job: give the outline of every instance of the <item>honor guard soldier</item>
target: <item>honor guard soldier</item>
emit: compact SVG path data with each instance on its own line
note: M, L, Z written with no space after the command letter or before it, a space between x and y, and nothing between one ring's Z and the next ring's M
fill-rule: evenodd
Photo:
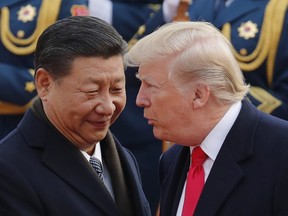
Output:
M6 0L1 0L0 5L0 32L1 36L0 45L0 129L0 140L16 127L25 112L31 103L36 94L35 86L33 80L34 69L33 60L33 55L37 40L42 31L57 20L70 16L75 16L88 15L88 0Z
M100 18L113 25L116 29L126 41L130 40L140 26L144 24L149 19L160 9L163 0L89 0L89 14L96 17Z

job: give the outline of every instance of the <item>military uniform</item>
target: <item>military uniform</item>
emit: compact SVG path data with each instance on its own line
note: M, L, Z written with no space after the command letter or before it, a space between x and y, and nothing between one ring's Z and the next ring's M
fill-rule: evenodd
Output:
M151 15L152 17L154 13L159 10L162 2L162 0L137 0L139 1L131 0L112 0L113 4L112 17L112 24L116 29L123 37L127 41L129 41L135 33L139 27L139 26L144 24Z
M15 128L33 99L37 95L33 79L34 70L33 59L33 53L35 49L37 40L43 30L57 20L73 15L88 15L87 0L26 0L1 0L0 5L0 32L1 36L0 47L0 131L0 139Z
M189 15L191 20L201 20L210 22L220 29L225 36L231 41L234 55L238 61L247 83L251 86L248 96L252 103L259 109L265 112L284 119L288 120L288 25L288 0L241 0L227 1L228 5L220 9L215 9L215 0L193 0L189 8ZM131 43L135 43L139 38L149 33L164 23L163 13L161 9L146 25L139 29Z
M154 13L160 9L163 0L89 0L89 5L90 15L100 18L113 25L114 28L120 33L124 40L129 41L135 33L139 27L139 26L144 24Z

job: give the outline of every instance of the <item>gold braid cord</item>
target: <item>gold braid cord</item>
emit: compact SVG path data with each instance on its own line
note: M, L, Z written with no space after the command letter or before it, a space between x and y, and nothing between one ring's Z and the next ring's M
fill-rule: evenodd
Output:
M35 50L37 41L40 35L45 29L56 21L58 17L61 4L61 0L43 0L39 12L37 22L35 30L31 36L27 38L23 39L18 38L13 35L10 29L9 22L10 12L8 7L3 7L1 10L1 38L2 42L7 49L12 53L16 55L27 55L33 53Z
M138 42L138 38L143 35L143 34L146 30L146 28L145 24L144 24L140 26L137 31L128 42L128 49L130 50L135 44L136 43ZM154 12L149 15L149 19L153 19L152 18L157 11L161 8L161 5L159 4L149 4L149 6Z
M288 0L270 0L266 8L260 36L258 43L255 49L250 55L244 56L240 54L232 46L232 51L238 62L240 66L240 68L246 72L250 72L256 69L267 59L267 69L266 73L269 86L272 86L273 76L273 72L275 61L277 51L282 30L284 23L286 13L288 6ZM226 23L223 27L222 32L225 37L231 42L231 27L229 23Z
M177 13L175 17L173 17L173 21L188 21L190 20L189 13L189 6L191 5L192 1L193 0L180 0L179 4L177 8ZM128 44L128 48L130 49L138 42L138 38L143 35L143 34L146 30L146 28L145 24L139 27L138 30L134 36L129 40ZM157 6L154 10L155 13L161 8ZM155 15L153 14L152 14L150 18L153 18L151 17Z

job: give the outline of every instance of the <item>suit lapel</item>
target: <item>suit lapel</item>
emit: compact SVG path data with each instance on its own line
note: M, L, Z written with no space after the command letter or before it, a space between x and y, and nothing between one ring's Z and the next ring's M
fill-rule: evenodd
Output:
M43 163L47 165L53 172L69 184L76 190L84 196L91 200L97 206L109 215L113 215L118 214L116 207L113 200L105 186L96 175L96 173L92 169L88 162L81 154L78 149L73 147L73 145L71 149L70 143L62 143L56 142L53 144L49 143L45 149L45 152L43 156Z
M105 186L97 177L91 166L78 149L61 135L42 121L41 121L29 110L24 121L20 124L19 129L22 131L30 146L41 148L43 149L42 161L48 168L73 188L92 202L100 209L108 215L118 215L119 213L113 200ZM37 128L37 136L35 136L34 128Z
M217 215L217 212L224 203L225 200L245 176L239 163L249 157L253 154L253 143L254 135L259 117L259 111L248 102L244 101L242 104L242 108L240 113L224 142L215 161L207 180L197 206L195 214L199 214L209 216Z
M219 159L216 159L215 163L212 169L206 182L200 198L195 212L196 215L205 212L204 216L210 216L215 215L225 200L231 192L237 185L244 175L241 169L235 161L235 160L230 154L230 153L225 150L221 150L219 154ZM206 207L209 206L209 208Z
M189 168L190 161L189 159L190 151L188 147L184 147L176 145L171 148L174 148L176 152L175 151L175 156L167 156L173 158L176 163L171 162L172 166L167 167L167 175L165 172L165 177L162 182L162 187L164 188L161 193L161 210L160 208L161 215L169 215L173 216L176 215L183 188L186 178L187 172Z

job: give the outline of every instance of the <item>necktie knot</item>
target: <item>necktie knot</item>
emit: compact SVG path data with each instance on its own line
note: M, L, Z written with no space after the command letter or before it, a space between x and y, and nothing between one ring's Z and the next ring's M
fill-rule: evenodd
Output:
M103 169L101 161L95 157L90 157L89 163L91 164L94 169L101 180L104 181L103 173Z
M205 152L198 146L194 148L192 152L192 166L198 166L200 165L201 167L207 158L207 156Z

